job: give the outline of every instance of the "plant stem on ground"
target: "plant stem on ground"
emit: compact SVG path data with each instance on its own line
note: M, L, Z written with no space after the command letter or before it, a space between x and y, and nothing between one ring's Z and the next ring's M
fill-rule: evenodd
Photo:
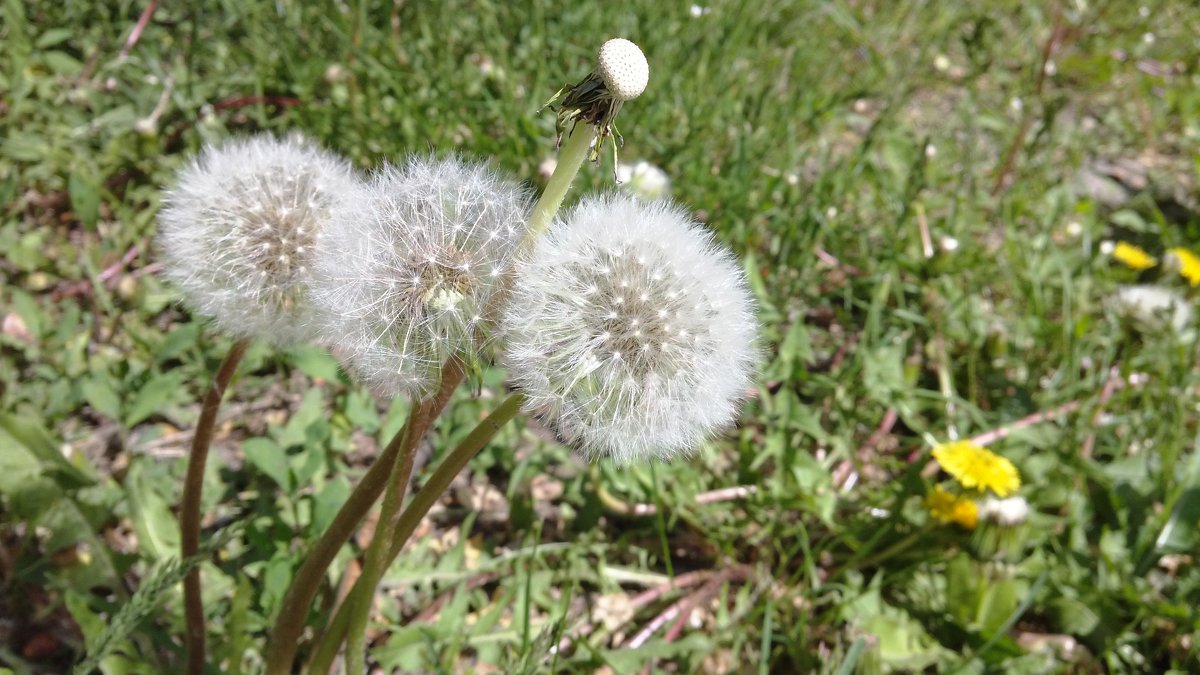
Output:
M519 412L526 398L521 393L514 393L477 425L459 445L441 462L428 481L414 496L410 503L399 516L381 567L385 572L421 521L457 475L497 432ZM327 674L344 636L350 635L348 650L352 649L353 633L347 633L356 629L351 623L352 612L360 611L355 605L365 601L368 613L378 580L373 583L367 580L366 568L358 579L347 598L328 625L327 632L305 671L313 675ZM384 530L377 526L375 541L380 541ZM365 642L360 649L365 657ZM354 658L348 651L348 661ZM348 667L348 672L357 672Z
M266 673L290 673L297 642L303 630L308 611L329 565L383 491L409 425L407 421L364 476L338 512L329 526L305 557L280 605L278 616L267 642Z
M448 402L450 396L465 375L461 362L451 361L443 369L440 389L435 396L411 408L405 424L393 437L379 458L344 504L294 576L282 603L268 642L265 672L269 675L290 673L307 615L324 574L343 544L350 538L360 522L388 485L394 465L406 455L410 469L417 444Z
M208 454L214 433L217 414L224 394L249 345L249 339L240 339L231 346L205 396L192 442L186 474L179 520L181 533L181 558L185 560L199 552L201 509L201 499ZM201 591L200 567L196 565L184 577L184 596L186 627L186 672L190 675L201 675L205 662L205 619Z
M366 553L366 559L359 579L369 588L374 589L385 570L383 560L388 548L389 533L400 510L412 470L415 444L409 441L413 430L408 426L404 445L405 451L398 456L393 463L375 531ZM365 672L365 649L366 631L371 611L373 594L350 594L344 604L349 607L350 619L347 646L347 672L353 674ZM420 411L423 405L414 400L413 411Z

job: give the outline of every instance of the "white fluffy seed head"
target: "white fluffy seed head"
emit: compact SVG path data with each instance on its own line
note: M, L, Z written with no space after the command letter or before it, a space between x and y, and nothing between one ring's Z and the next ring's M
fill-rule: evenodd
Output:
M427 395L438 385L436 378L443 363L452 356L471 363L478 355L480 338L486 338L497 318L497 294L504 291L518 247L526 231L530 206L526 190L483 165L455 158L418 157L401 166L386 165L361 187L359 197L336 217L318 251L316 280L311 290L323 337L344 351L352 371L380 393Z
M597 72L607 87L612 96L621 101L627 101L638 97L645 89L648 83L649 71L648 63L642 51L635 43L623 38L615 38L605 42L599 50Z
M1027 502L1022 496L1014 496L1004 499L999 499L992 497L988 497L979 504L979 515L982 519L994 522L1004 527L1013 527L1022 523L1027 519L1030 510Z
M163 263L164 275L180 287L187 301L196 311L213 319L220 329L235 336L263 338L277 344L293 344L311 337L311 310L307 289L313 270L314 254L331 216L356 191L357 179L348 163L295 134L282 141L265 134L216 146L208 146L178 174L176 185L165 193L156 243Z
M710 433L732 422L751 382L757 325L743 273L731 254L681 209L666 201L645 202L624 194L586 198L562 220L556 221L518 266L514 288L505 310L503 361L512 383L529 397L526 409L552 426L562 440L590 457L609 456L623 463L693 451Z

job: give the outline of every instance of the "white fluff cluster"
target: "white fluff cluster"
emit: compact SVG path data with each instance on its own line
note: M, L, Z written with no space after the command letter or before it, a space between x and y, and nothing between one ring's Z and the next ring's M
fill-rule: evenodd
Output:
M504 289L518 247L525 234L530 206L527 194L519 185L501 177L487 167L455 158L419 157L402 166L385 166L360 188L354 201L335 218L317 253L318 280L313 289L313 300L320 311L321 335L345 351L350 368L368 384L386 395L430 393L437 385L437 373L452 355L473 363L481 337L494 320L496 295Z
M667 196L670 190L670 177L659 167L644 160L639 160L631 165L622 163L617 165L616 178L621 187L635 196L650 200L661 198Z
M502 358L513 384L528 396L527 409L554 427L562 440L590 457L609 456L623 462L690 452L713 431L732 422L750 383L755 351L756 321L743 273L731 255L681 209L665 201L645 202L625 194L585 198L566 218L555 222L518 267L516 283L504 315L505 346Z
M281 345L299 342L309 338L308 284L313 270L313 257L328 221L355 189L357 180L347 162L296 135L283 140L264 135L207 148L179 173L175 187L167 191L159 218L158 246L163 262L164 274L181 288L189 304L199 313L211 317L223 331L239 337L261 337Z
M1174 289L1151 285L1120 286L1109 302L1118 313L1130 317L1140 324L1147 326L1169 326L1177 332L1183 332L1193 320L1193 310L1186 298Z
M979 517L1006 527L1013 527L1022 523L1027 519L1030 511L1027 501L1022 496L1015 496L1003 499L999 499L989 496L979 504Z

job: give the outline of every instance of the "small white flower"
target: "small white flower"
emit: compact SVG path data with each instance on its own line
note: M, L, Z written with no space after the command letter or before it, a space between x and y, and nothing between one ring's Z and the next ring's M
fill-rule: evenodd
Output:
M281 345L310 338L308 289L315 249L331 216L354 192L358 183L348 163L296 135L281 141L266 135L206 148L179 173L176 185L165 193L157 241L163 261L164 275L177 284L198 313L211 317L222 330L238 337L261 337Z
M624 164L619 164L616 173L617 181L625 189L635 196L649 200L657 199L668 195L670 188L670 178L660 167L640 159L632 165Z
M597 72L613 97L621 101L631 100L639 96L645 89L648 83L649 71L648 63L642 51L635 43L623 38L615 38L605 42L599 50Z
M699 18L707 15L711 12L711 8L695 4L690 6L690 13L692 17Z
M1112 302L1118 312L1132 318L1139 323L1149 325L1169 325L1177 332L1181 332L1192 322L1193 310L1183 295L1171 289L1150 285L1121 286L1113 297Z
M564 441L590 457L609 456L623 462L690 452L712 432L732 422L750 384L756 328L753 306L742 271L728 251L678 207L665 201L645 202L626 195L616 194L585 199L563 220L556 221L518 268L512 296L504 315L505 347L502 359L512 383L529 397L526 409L550 424Z
M990 521L1006 527L1012 527L1023 523L1028 517L1030 508L1026 500L1020 496L1014 496L1003 499L988 496L979 505L979 518Z
M346 352L351 370L380 393L426 395L437 385L436 376L447 359L457 356L470 364L478 355L480 339L496 318L495 299L508 281L515 252L526 231L529 203L526 191L484 166L459 159L413 158L403 167L385 165L362 187L353 207L341 211L321 244L317 260L318 274L312 298L319 311L322 335Z
M953 253L959 248L960 242L954 237L947 235L943 235L939 241L939 246L944 253Z

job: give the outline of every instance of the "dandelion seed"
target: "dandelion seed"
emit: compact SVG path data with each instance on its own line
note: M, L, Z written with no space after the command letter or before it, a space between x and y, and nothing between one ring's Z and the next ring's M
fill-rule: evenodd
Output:
M989 490L1001 497L1006 497L1020 487L1020 477L1014 465L1007 459L969 441L955 441L936 446L932 453L934 458L946 472L956 479L960 484L969 489Z
M926 497L924 501L926 508L934 518L943 523L954 523L969 529L974 529L978 523L979 515L979 508L975 501L968 498L952 494L940 486L935 486Z
M584 199L564 220L557 221L518 269L513 295L504 315L505 349L502 358L513 384L528 396L527 408L555 428L561 439L590 457L609 456L623 462L690 452L709 434L732 422L750 381L756 329L752 304L740 267L714 239L677 207L662 201L647 203L623 194Z
M1111 254L1113 259L1136 271L1141 271L1152 268L1157 264L1157 260L1143 249L1135 245L1125 242L1116 242L1112 249Z
M178 176L176 185L167 192L159 220L158 247L162 255L164 274L181 288L189 304L202 314L212 318L221 330L239 337L260 337L281 345L300 342L311 337L308 291L313 249L334 214L355 191L358 182L347 162L296 135L282 141L266 135L205 148Z
M1181 247L1172 248L1167 251L1167 257L1183 278L1187 280L1192 287L1200 285L1200 257L1189 250Z
M459 159L413 158L403 167L385 166L362 187L352 208L344 209L319 245L313 299L318 308L322 335L345 350L351 369L367 383L386 395L431 393L442 365L453 356L473 365L479 356L478 338L487 336L498 315L494 302L503 289L527 223L529 204L526 192L519 185L501 177L484 166Z

